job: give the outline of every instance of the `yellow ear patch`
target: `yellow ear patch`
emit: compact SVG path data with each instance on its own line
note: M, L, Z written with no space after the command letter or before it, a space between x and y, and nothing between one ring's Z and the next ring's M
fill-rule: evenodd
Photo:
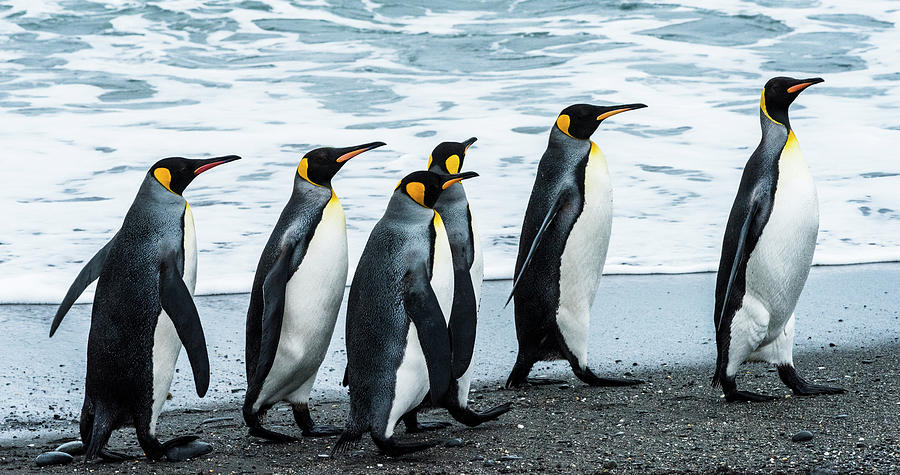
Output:
M309 165L308 160L305 156L300 162L298 166L298 174L304 179L310 183L317 186L321 186L311 180L308 175L308 169Z
M160 184L161 184L169 191L174 193L170 187L171 183L171 174L170 170L166 168L161 167L154 170L154 176Z
M426 207L424 200L425 200L425 187L423 183L417 182L411 182L406 185L405 190L407 194L419 204Z
M429 155L428 162L426 169L430 169L433 162L433 156L431 155Z
M447 158L445 162L446 168L450 174L455 174L459 172L460 166L460 159L458 155L454 154Z
M565 114L561 114L558 118L556 122L557 127L567 135L572 137L569 131L570 123L571 121L569 116Z

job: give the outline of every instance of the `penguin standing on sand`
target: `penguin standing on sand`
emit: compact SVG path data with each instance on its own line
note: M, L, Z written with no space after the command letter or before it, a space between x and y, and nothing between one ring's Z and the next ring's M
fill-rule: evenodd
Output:
M454 293L448 326L451 343L451 370L455 386L448 395L447 405L454 406L453 416L462 423L472 426L497 418L512 407L507 403L481 413L468 410L468 396L471 383L471 363L475 342L478 312L483 275L483 260L480 240L467 198L463 183L455 183L443 190L434 205L435 212L440 215L450 243L454 274ZM435 147L429 159L428 170L442 175L459 173L468 149L477 139L473 137L463 142L444 142ZM402 418L408 433L445 427L449 424L441 422L422 423L417 420L417 410L412 410Z
M340 433L340 428L314 426L308 405L310 391L330 343L346 283L348 263L345 213L331 185L332 178L348 160L366 151L385 145L380 141L346 148L319 148L302 157L295 175L293 191L261 255L253 284L246 326L246 366L248 385L242 413L251 435L278 441L297 440L293 437L263 428L261 418L272 405L284 400L293 406L293 415L304 436L325 436Z
M766 82L760 102L761 141L746 165L726 227L716 285L714 318L717 344L717 363L712 385L721 384L727 401L766 401L775 397L737 390L735 379L738 366L747 361L761 361L776 365L781 379L797 395L834 394L846 392L842 389L806 383L796 372L792 357L795 323L793 312L808 275L815 248L819 221L816 188L789 122L788 109L800 92L811 85L823 82L821 78L799 79L776 77Z
M516 362L506 384L508 388L521 386L527 381L538 384L542 381L527 378L534 363L538 361L566 358L578 378L591 386L632 385L642 381L598 377L587 367L587 347L590 312L605 262L611 228L612 212L612 192L606 160L599 147L589 139L603 120L619 113L647 107L643 104L607 106L577 104L565 108L558 117L551 131L548 146L541 159L521 231L513 288L510 299L515 298L515 319L519 349Z
M182 343L189 358L198 395L203 398L209 386L209 364L204 334L192 296L196 282L197 252L193 215L182 193L197 175L214 167L241 158L233 155L201 160L167 158L159 161L147 173L119 231L82 269L59 307L50 331L52 337L69 308L88 285L99 277L94 299L88 343L85 399L81 415L80 431L87 462L99 456L109 459L120 459L126 456L103 449L113 430L124 425L134 425L140 445L149 459L182 460L210 452L212 447L193 436L180 437L161 444L156 437L157 420L169 389Z
M393 436L395 425L404 415L416 409L428 393L434 406L447 407L452 413L459 408L445 404L454 382L452 372L452 347L447 328L454 298L454 272L451 247L441 215L432 209L442 191L463 179L478 176L473 172L445 175L424 171L408 174L396 187L384 215L371 232L353 278L348 300L346 338L351 409L346 427L333 450L339 454L368 431L379 449L389 456L397 456L435 446L440 442L397 442Z

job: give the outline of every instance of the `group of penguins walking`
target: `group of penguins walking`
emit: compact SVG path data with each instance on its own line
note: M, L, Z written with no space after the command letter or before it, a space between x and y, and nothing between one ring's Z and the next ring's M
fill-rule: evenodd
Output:
M385 144L379 141L346 148L320 148L307 153L298 164L291 196L279 218L258 262L246 322L246 395L242 413L251 435L280 442L297 439L263 427L265 412L278 402L288 402L303 436L340 435L333 450L339 454L368 431L380 451L395 456L436 446L440 441L401 442L393 435L400 420L411 433L445 425L417 421L417 411L427 406L445 408L456 420L471 427L497 418L512 408L508 403L480 412L468 407L483 266L477 230L462 181L478 175L461 169L473 139L439 144L430 155L427 170L410 173L395 188L383 216L371 232L350 286L346 323L347 367L343 382L349 388L350 412L345 428L316 426L308 408L310 392L332 336L347 279L348 265L345 214L330 181L349 159ZM85 460L125 458L105 447L113 429L133 424L142 450L151 459L185 460L213 450L195 436L182 436L161 444L156 435L157 420L167 396L181 346L187 351L198 396L204 396L209 384L209 362L203 330L193 298L198 260L193 217L182 193L198 174L241 157L225 156L208 159L165 158L150 168L117 234L82 268L60 306L51 326L51 337L75 300L91 282L98 279L87 349L86 391L79 428ZM747 360L776 364L781 378L797 395L834 394L844 389L808 384L793 367L794 308L809 272L819 228L816 190L788 120L788 107L802 90L823 80L776 77L766 83L760 101L761 141L746 165L726 227L715 292L715 326L718 351L713 384L721 386L728 401L763 401L774 397L736 390L736 368ZM537 361L566 359L577 377L591 386L640 384L638 380L598 377L587 364L589 313L605 262L612 221L612 192L606 158L590 138L604 119L646 105L597 106L578 103L561 110L538 168L522 227L512 293L519 352L506 384L508 388L551 382L527 376Z

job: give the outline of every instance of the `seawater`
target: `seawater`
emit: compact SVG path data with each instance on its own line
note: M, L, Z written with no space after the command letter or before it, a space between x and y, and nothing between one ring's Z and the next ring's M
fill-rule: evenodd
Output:
M82 265L115 233L148 167L161 157L239 154L245 159L202 175L185 191L195 216L200 253L198 293L247 292L261 249L290 192L297 163L304 153L318 146L347 146L381 139L389 145L351 160L333 181L348 218L351 270L400 177L424 166L431 149L440 141L478 137L463 166L482 175L465 183L482 236L487 278L506 278L512 274L522 216L550 127L561 108L576 102L607 104L644 102L650 107L608 119L593 137L607 156L614 189L615 213L607 273L664 273L715 270L725 223L744 164L759 140L758 99L763 84L772 75L821 76L827 81L804 92L792 108L792 124L819 190L821 222L815 263L836 264L900 259L900 51L897 47L900 4L891 1L705 2L690 0L673 3L593 1L285 1L281 0L110 2L13 0L0 3L0 177L0 302L59 302Z

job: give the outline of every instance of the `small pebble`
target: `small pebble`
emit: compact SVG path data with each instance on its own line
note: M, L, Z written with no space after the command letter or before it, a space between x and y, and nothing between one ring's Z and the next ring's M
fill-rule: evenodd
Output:
M458 438L450 438L443 444L447 447L458 447L463 445L463 443L462 439Z
M617 468L617 463L614 461L605 461L602 466L604 469L611 470Z
M870 364L874 363L874 360L862 360L861 363L864 364Z
M74 459L74 457L68 453L56 451L49 451L51 452L46 452L39 455L35 458L35 464L39 467L54 465L61 465L71 463Z
M321 459L325 459L330 458L330 455L328 454L318 454L317 457Z
M508 461L513 460L518 460L522 459L522 457L517 455L511 454L500 457L500 460Z
M843 419L848 417L848 415L846 414L839 414L834 417L838 419Z
M558 386L559 389L566 389L570 388L570 385L566 383Z
M496 462L492 460L485 460L483 464L484 467L490 467L494 465L495 465Z
M613 436L621 436L625 435L625 433L621 431L614 433Z
M812 440L814 436L810 431L802 430L804 431L800 431L793 435L792 442L802 442Z
M56 451L66 453L73 456L83 455L85 450L84 444L80 441L72 441L65 443L56 448Z

